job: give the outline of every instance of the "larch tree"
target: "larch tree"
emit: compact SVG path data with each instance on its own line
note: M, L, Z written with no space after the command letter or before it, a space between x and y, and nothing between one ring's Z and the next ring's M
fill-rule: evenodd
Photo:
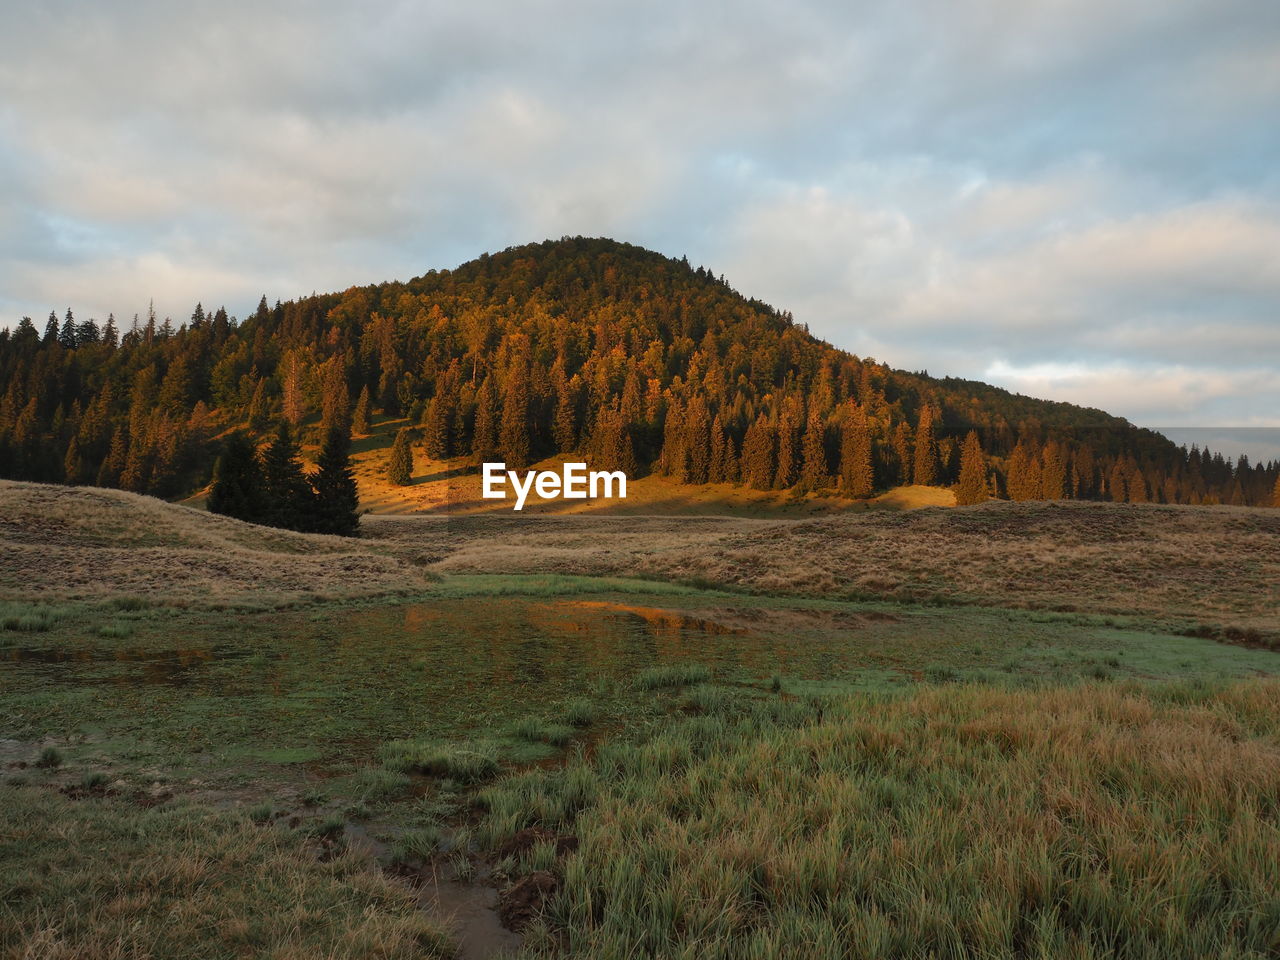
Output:
M864 499L871 496L874 488L874 471L872 453L872 438L868 420L861 407L853 407L847 415L842 429L840 465L841 492L844 496L856 499Z
M938 481L938 457L935 432L935 419L933 409L927 404L921 408L915 439L913 481L917 485L933 485Z
M779 418L777 430L776 469L772 485L774 489L787 489L796 484L799 478L800 428L799 418L792 403L784 403L782 412Z
M967 435L961 450L961 461L959 481L955 491L957 505L970 505L984 502L988 499L987 468L986 458L976 431L971 430Z
M824 488L829 484L828 466L826 453L825 438L826 429L824 420L815 403L810 409L801 444L802 452L801 483L805 490L814 491Z

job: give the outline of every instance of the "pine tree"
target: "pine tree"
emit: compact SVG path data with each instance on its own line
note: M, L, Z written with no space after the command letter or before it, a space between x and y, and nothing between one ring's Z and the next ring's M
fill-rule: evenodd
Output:
M342 426L333 426L327 432L317 461L318 469L311 477L311 484L314 491L314 518L311 528L318 532L344 536L354 536L358 534L359 520L358 507L359 503L358 490L350 465L351 436Z
M212 512L255 523L262 521L264 510L264 480L262 468L253 444L245 434L234 433L225 441L222 452L215 464L208 500L208 509Z
M410 429L401 427L395 438L388 463L386 476L389 482L393 484L402 486L411 484L413 468L413 460Z
M841 491L844 496L857 499L863 499L871 496L874 486L874 477L872 455L872 441L868 421L861 409L855 407L846 417L842 431L840 468L841 474Z
M957 505L970 505L984 502L987 498L987 471L986 460L976 431L971 430L967 435L962 448L959 481L955 491Z
M77 345L77 339L76 326L71 309L68 308L66 315L58 336L58 341L66 350L75 349Z

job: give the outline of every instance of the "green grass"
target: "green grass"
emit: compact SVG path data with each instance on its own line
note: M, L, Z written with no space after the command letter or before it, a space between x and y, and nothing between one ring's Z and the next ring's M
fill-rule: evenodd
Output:
M677 664L651 668L642 671L636 678L636 685L643 690L655 690L708 682L711 678L711 672L707 667L694 664Z
M534 743L544 743L557 747L562 747L569 743L574 733L573 727L569 726L547 722L531 717L526 717L515 723L511 730L512 735L518 739Z
M467 859L472 841L489 850L527 826L580 837L580 853L564 857L548 842L506 859L510 872L551 869L566 885L530 938L534 955L563 939L574 956L707 956L783 956L808 941L904 957L911 937L939 956L1097 955L1090 918L1129 918L1171 949L1233 946L1203 938L1211 925L1253 938L1240 898L1255 895L1249 857L1273 853L1254 786L1275 753L1275 729L1224 693L1226 680L1280 671L1275 653L1169 634L1136 620L1073 614L774 598L619 579L449 577L411 600L328 603L264 612L124 604L16 605L23 617L44 609L48 629L0 634L0 739L14 741L27 791L53 797L96 773L110 790L56 809L74 825L163 780L181 797L238 799L241 825L291 849L337 851L348 819L367 820L370 833L393 838L391 856L484 874L493 861ZM1239 781L1232 827L1211 782L1180 792L1170 771L1190 749L1184 737L1161 745L1108 718L1109 700L1086 722L1070 698L1120 690L1176 730L1204 721L1226 739L1225 757L1269 743ZM1067 885L1064 871L1117 861L1124 837L1146 851L1148 873L1088 874L1105 888L1092 912L1028 913L1038 926L1008 933L1033 865L1060 905L1086 888ZM1205 877L1199 933L1174 888L1149 871L1168 867ZM954 809L1018 883L1014 894L974 845L962 848L942 810ZM704 631L634 609L659 606L695 621L722 618L746 630ZM1049 809L1031 784L1067 784L1086 806ZM280 932L247 944L213 929L230 954L269 955ZM44 956L36 915L20 907L21 941ZM148 831L173 800L151 811L128 810L132 829ZM1055 847L1026 824L1053 825L1053 817L1072 828ZM941 864L954 886L938 886L909 864ZM1082 751L1074 779L1062 780L1067 747ZM1128 834L1090 818L1125 814ZM1266 843L1231 848L1237 828ZM1155 841L1178 848L1172 860L1141 845ZM100 847L112 856L135 849L119 840ZM62 761L37 765L42 743ZM176 834L155 829L157 845L176 844ZM141 930L161 921L140 907ZM1266 898L1254 898L1254 915L1268 917ZM1 876L18 852L3 847ZM806 885L823 893L811 902L799 897ZM1133 958L1151 952L1124 939ZM279 956L312 955L286 945ZM352 873L336 883L365 887ZM1023 826L998 829L1006 814Z
M791 704L742 700L732 715L675 718L639 744L615 746L563 770L531 772L488 789L481 796L488 813L477 834L494 842L532 824L578 835L581 849L560 864L565 886L548 907L543 937L530 946L538 955L742 958L829 957L1268 957L1280 942L1280 903L1273 872L1280 850L1280 681L1197 686L1081 685L1056 690L1012 691L972 685L925 689L908 698L869 696Z
M592 725L598 718L596 707L589 698L577 698L567 705L564 716L567 723L574 727L586 727Z
M30 633L42 633L50 630L68 615L68 607L62 606L16 602L0 602L0 630Z
M457 743L439 743L410 740L392 741L381 749L381 757L385 766L392 771L423 774L447 778L464 783L474 783L492 778L499 770L498 750L493 744L479 742Z
M391 844L391 861L398 864L420 863L428 860L439 851L442 839L441 832L438 827L429 826L413 828L405 831Z

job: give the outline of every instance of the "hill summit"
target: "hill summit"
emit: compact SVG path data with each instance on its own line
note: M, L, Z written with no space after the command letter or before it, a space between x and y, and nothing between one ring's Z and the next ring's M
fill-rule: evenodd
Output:
M42 334L29 319L0 334L0 477L84 483L175 497L205 485L223 436L243 428L258 437L283 419L308 436L339 423L365 434L373 417L404 418L429 457L502 459L513 469L554 454L583 453L599 468L662 473L686 484L737 482L758 489L824 491L855 498L905 483L956 486L961 503L990 497L1256 504L1269 503L1280 465L1231 464L1096 410L1022 397L981 383L902 372L819 341L785 312L741 295L706 268L616 241L576 237L518 247L413 279L260 306L242 321L199 305L181 326L151 316L122 332L112 316L104 324L51 314Z

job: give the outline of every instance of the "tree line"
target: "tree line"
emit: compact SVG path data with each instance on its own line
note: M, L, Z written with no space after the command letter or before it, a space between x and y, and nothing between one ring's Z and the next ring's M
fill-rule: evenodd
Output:
M329 428L319 454L315 472L304 473L297 448L288 424L282 422L261 454L248 435L237 431L226 437L221 454L214 464L208 502L209 511L255 523L299 531L354 536L359 523L357 486L349 462L351 440L349 430L339 423Z
M235 430L263 441L281 421L302 441L319 444L338 423L365 434L373 417L407 418L429 458L503 459L514 469L551 454L584 453L595 465L637 476L654 470L685 483L740 483L767 490L824 491L853 498L905 483L956 485L959 498L1098 499L1135 502L1269 504L1280 481L1280 464L1254 464L1172 444L1169 439L1093 409L1023 397L980 383L902 371L836 349L812 336L788 314L742 296L703 267L612 241L570 238L486 255L453 271L269 305L265 299L242 321L198 305L186 323L135 318L129 328L51 317L42 334L28 319L0 335L0 476L110 486L169 496L200 488Z

